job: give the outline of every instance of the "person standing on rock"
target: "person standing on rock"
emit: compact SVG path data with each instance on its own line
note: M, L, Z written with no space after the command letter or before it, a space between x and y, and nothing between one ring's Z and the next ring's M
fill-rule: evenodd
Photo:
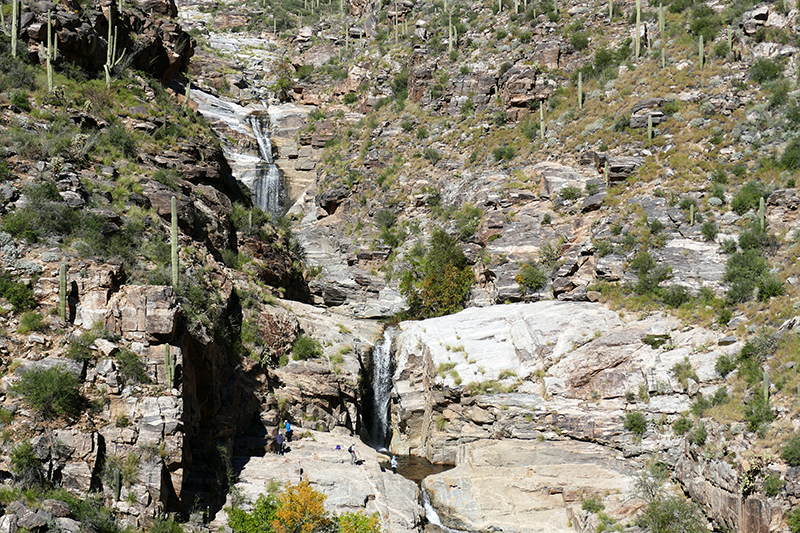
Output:
M394 475L395 474L397 473L397 468L398 464L397 459L395 455L393 455L391 461L391 467Z
M278 452L279 455L284 455L284 438L282 434L278 432L278 434L275 438L277 444Z
M293 432L291 428L289 420L288 419L285 421L285 425L286 437L287 442L292 442L292 438Z
M348 452L350 453L351 464L356 464L356 456L355 445L353 444L348 448Z

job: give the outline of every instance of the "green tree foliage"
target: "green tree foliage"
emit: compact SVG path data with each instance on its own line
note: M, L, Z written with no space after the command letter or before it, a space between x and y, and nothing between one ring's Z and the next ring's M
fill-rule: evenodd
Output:
M12 305L13 310L16 314L21 311L31 309L36 306L36 301L32 290L28 285L13 280L11 276L4 271L0 270L0 296L8 300Z
M630 263L631 268L636 271L638 280L633 289L635 293L640 295L651 294L657 290L660 283L671 277L671 267L657 266L655 260L649 252L645 251L640 251Z
M469 292L474 281L474 277L468 266L467 261L457 240L439 228L435 228L427 249L418 251L411 259L411 267L403 273L400 285L401 292L408 300L409 309L407 313L410 318L426 318L455 313L464 308Z
M13 386L13 390L23 396L24 400L29 406L37 411L45 418L50 419L60 417L66 417L73 418L79 414L83 406L84 400L79 391L80 383L78 379L61 364L50 368L39 368L31 369L23 373L18 382Z
M540 265L535 262L524 263L515 278L520 287L521 292L524 294L530 291L534 292L543 288L547 283L547 276Z
M237 507L228 510L229 524L234 533L272 533L272 523L275 518L276 513L279 503L276 494L261 494L258 497L251 511L247 512Z
M765 198L771 193L771 188L762 182L758 181L753 181L746 184L741 187L734 197L731 203L731 207L737 214L742 215L751 209L756 208L759 204L759 198Z
M42 466L42 460L35 455L33 446L27 439L13 448L10 456L11 470L15 477L23 486L28 487L41 484L43 479Z
M800 435L794 434L785 441L781 452L781 456L784 461L791 466L800 466Z
M323 351L320 343L311 337L306 335L300 335L294 342L292 346L292 353L296 361L297 360L315 359L323 355Z
M679 496L670 495L666 496L659 496L649 503L644 512L637 521L637 525L646 528L653 533L704 533L708 531L705 521L698 507L691 501Z
M636 435L639 436L643 435L647 426L647 421L644 414L639 411L632 411L625 414L624 427Z

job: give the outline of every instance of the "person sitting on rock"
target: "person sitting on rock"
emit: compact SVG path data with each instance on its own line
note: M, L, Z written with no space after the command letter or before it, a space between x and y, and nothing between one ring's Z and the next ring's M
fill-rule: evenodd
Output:
M393 455L391 459L391 467L394 475L395 474L397 473L397 469L398 463L397 459L395 455Z

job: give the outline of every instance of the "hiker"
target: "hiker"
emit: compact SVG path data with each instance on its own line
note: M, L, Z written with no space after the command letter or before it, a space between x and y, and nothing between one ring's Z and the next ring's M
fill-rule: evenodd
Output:
M278 452L279 455L284 455L284 436L280 433L278 433L278 434L275 438L277 444Z
M397 468L398 464L397 459L395 455L393 455L391 461L391 467L394 475L395 474L397 473Z
M357 462L356 453L354 444L352 444L348 449L349 454L350 452L351 464L356 464Z
M292 442L292 439L293 431L291 428L289 420L287 419L285 423L286 438L287 442Z

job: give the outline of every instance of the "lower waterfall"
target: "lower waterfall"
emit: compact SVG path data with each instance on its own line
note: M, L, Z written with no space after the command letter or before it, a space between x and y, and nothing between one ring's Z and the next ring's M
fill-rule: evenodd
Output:
M383 341L374 347L372 353L372 379L373 399L372 404L373 413L370 433L372 444L376 449L385 449L388 438L390 418L390 403L391 399L393 367L392 354L392 344L396 329L387 327L384 331Z

